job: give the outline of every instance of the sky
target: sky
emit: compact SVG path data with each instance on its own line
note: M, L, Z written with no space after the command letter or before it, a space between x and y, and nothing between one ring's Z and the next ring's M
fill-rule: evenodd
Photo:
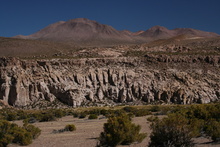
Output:
M205 31L214 32L220 34L220 0L0 0L0 36L6 37L10 37L18 35L30 35L51 24L60 21L67 21L76 18L86 18L97 21L102 24L106 24L111 26L118 30L129 30L133 32L141 30L146 30L156 25L167 27L168 29L183 28L192 28Z

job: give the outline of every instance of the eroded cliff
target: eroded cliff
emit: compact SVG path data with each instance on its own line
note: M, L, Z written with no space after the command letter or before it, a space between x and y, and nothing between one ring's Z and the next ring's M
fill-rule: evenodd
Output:
M78 106L107 105L113 105L123 103L137 104L144 103L174 103L178 104L207 103L220 100L220 67L219 69L220 60L220 56L178 56L156 55L147 55L143 57L124 58L126 57L117 58L66 59L38 60L22 60L14 58L1 58L0 61L0 98L10 105L19 107L24 106L32 106L40 101L55 102L58 100L63 103L74 107Z

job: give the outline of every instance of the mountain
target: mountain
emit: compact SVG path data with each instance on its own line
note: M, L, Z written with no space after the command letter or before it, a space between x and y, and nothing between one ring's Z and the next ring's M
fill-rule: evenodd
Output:
M166 28L161 26L155 26L147 30L140 34L138 35L141 36L150 40L155 40L160 39L169 38L174 36L174 33Z
M176 36L185 35L191 38L194 37L215 37L219 36L219 35L215 33L202 31L190 28L178 28L171 30L168 29L162 26L155 26L139 34L139 36L146 38L147 40L151 40L166 39L171 38Z
M31 35L27 36L17 36L15 37L26 39L50 40L57 41L66 41L66 42L70 41L74 41L76 43L83 44L92 43L90 44L96 43L94 44L101 42L104 44L113 44L122 42L129 43L134 41L132 37L132 36L121 31L118 31L112 27L107 25L101 24L95 21L84 18L76 18L78 19L74 19L64 22L66 21L61 21L50 25L43 29Z
M186 35L190 37L215 37L220 35L214 33L197 30L189 28L179 28L171 30L161 26L155 26L145 31L132 32L127 30L119 31L108 25L101 24L95 21L84 18L79 18L66 21L61 21L50 25L35 33L28 36L24 36L20 35L14 37L16 38L29 39L40 40L59 41L68 43L70 42L79 45L91 45L95 46L102 45L130 44L144 43L155 40L162 39L166 39L181 35Z

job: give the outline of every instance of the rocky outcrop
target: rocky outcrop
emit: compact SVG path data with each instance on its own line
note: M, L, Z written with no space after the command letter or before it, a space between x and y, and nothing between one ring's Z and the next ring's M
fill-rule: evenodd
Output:
M1 58L0 61L0 99L9 104L17 107L30 105L41 101L54 102L58 100L65 104L74 107L88 105L88 106L100 104L108 105L112 105L120 103L129 103L133 104L146 103L188 104L195 103L207 103L220 100L220 79L219 70L220 57L216 56L189 56L185 57L158 55L159 56L147 55L142 58L115 58L71 59L33 60L21 60L14 58Z

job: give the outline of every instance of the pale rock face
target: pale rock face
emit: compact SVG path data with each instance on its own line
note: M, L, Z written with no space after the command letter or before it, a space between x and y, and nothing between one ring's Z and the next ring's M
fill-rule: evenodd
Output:
M88 100L93 101L94 101L94 93L91 91L90 91L88 96Z
M100 59L82 59L68 60L62 59L38 61L24 60L24 61L12 58L1 58L0 61L0 99L10 105L19 107L29 105L42 100L53 103L56 99L70 106L77 107L92 103L102 103L106 105L110 105L120 103L130 103L141 102L149 104L154 103L180 104L207 103L220 100L220 72L219 65L220 57L191 57L197 59L195 64L193 59L182 57L182 59L176 57L148 56L143 58L111 58L99 60ZM169 64L165 59L169 58Z

